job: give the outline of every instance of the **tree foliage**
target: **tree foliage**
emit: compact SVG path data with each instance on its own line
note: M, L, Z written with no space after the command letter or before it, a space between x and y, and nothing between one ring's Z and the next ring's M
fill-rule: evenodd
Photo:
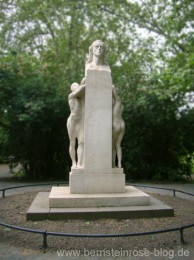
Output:
M48 0L44 1L30 0L23 1L17 0L1 1L0 16L0 49L1 53L0 84L0 154L13 154L17 161L22 163L29 177L54 178L60 172L56 177L61 177L70 165L68 150L68 140L65 125L69 110L67 104L67 98L69 91L69 87L72 82L79 82L84 75L84 65L89 45L98 38L104 40L109 47L109 54L108 59L112 70L113 82L118 88L125 107L126 134L123 142L124 166L128 178L169 179L175 179L185 174L190 175L191 169L190 164L193 152L193 134L191 130L193 126L193 109L187 109L188 95L193 94L194 70L194 56L193 52L194 42L194 4L192 0L156 0L134 1L122 0L118 1L110 0L91 1L87 0Z
M9 137L9 146L6 152L8 157L10 155L14 156L16 162L20 162L24 168L28 178L57 178L62 177L69 164L68 158L65 159L65 149L68 149L68 141L67 134L65 130L67 114L69 113L67 105L67 89L63 86L58 84L55 75L49 74L35 58L17 54L11 54L4 59L0 68L1 78L0 85L3 95L4 104L1 102L1 110L5 115L1 117L2 127Z

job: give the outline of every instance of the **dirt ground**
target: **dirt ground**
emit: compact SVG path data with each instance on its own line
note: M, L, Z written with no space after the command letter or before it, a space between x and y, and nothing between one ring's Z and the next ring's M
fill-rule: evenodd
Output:
M0 199L0 221L15 225L33 229L79 234L119 234L157 230L168 228L172 228L194 223L194 212L193 201L186 199L168 196L166 195L152 194L152 196L162 201L168 205L174 208L175 213L175 217L143 219L128 219L122 220L108 219L90 220L92 221L81 220L47 221L26 221L26 212L31 204L37 193L38 192L29 192L31 193L20 194L3 198ZM101 238L75 238L48 236L48 247L47 252L52 253L56 252L58 250L94 250L132 250L136 249L141 250L145 249L151 251L157 249L165 248L165 250L178 250L178 248L183 247L180 243L180 235L178 231L175 232L145 236L131 237ZM26 257L32 253L41 253L42 237L41 235L12 230L8 228L0 226L0 243L20 249ZM184 246L184 250L191 248L194 248L194 228L184 230L184 236L186 243Z

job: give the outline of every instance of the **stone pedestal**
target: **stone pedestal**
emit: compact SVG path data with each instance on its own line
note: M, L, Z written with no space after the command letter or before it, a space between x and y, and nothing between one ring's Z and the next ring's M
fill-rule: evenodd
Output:
M69 187L53 187L51 192L39 192L28 210L26 215L27 219L35 221L40 220L60 220L69 219L71 220L76 219L90 219L88 220L103 218L125 219L138 218L170 217L174 217L174 212L172 208L135 188L130 186L126 186L126 193L114 194L69 194Z
M84 124L85 128L84 163L84 169L86 174L90 174L111 173L112 165L112 82L111 73L106 71L92 71L88 71L86 79L85 106L85 120Z
M118 173L123 171L120 169L116 169L116 167L112 174L103 173L101 174L90 174L82 173L84 174L76 173L74 171L70 173L70 193L75 194L90 194L111 193L118 193L125 192L125 175L122 173Z
M68 187L53 187L49 196L49 208L69 208L102 207L111 207L134 206L150 206L150 196L134 187L130 186L125 187L125 192L121 193L111 193L89 194L71 194Z
M85 102L84 138L84 168L80 169L72 168L70 175L70 193L86 194L114 193L120 193L125 191L125 176L122 168L112 168L112 82L111 73L107 71L88 70L86 79Z

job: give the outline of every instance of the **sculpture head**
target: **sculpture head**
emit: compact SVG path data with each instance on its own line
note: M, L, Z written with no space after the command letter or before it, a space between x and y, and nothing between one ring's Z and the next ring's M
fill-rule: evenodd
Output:
M93 61L93 57L95 56L99 58L101 58L102 65L107 65L106 58L107 51L107 47L105 45L102 41L103 40L97 40L92 43L92 44L89 48L89 56L87 61L86 64L91 63Z
M71 88L72 93L73 92L75 91L79 88L79 84L77 83L73 83L70 88Z

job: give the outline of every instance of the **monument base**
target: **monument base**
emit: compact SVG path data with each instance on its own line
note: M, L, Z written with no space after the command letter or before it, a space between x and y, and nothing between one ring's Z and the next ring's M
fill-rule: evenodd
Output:
M69 188L70 187L53 187L50 193L49 198L49 208L68 208L99 207L110 207L133 206L146 206L150 205L150 196L134 187L130 186L127 186L124 193L117 193L111 194L113 193L97 194L71 194Z
M57 197L55 188L52 189L51 193L47 192L39 192L34 200L31 205L26 214L27 220L53 220L76 219L87 219L110 218L119 219L142 218L169 217L174 216L174 211L171 207L141 191L135 188L130 186L126 186L126 190L131 191L131 195L128 199L126 198L123 199L123 194L100 194L96 195L92 196L91 194L87 195L82 195L86 198L80 200L79 195L73 194L69 194L70 199L66 198L65 200L69 200L68 203L62 201L64 200L62 192L59 199ZM66 193L68 191L67 187L59 187L62 189L66 189ZM97 201L94 200L94 196L97 196ZM128 201L130 205L124 205ZM58 207L67 204L69 206ZM84 200L86 200L88 205L85 204ZM112 205L115 200L116 204ZM81 204L79 206L79 199ZM101 206L106 204L108 206ZM55 193L55 199L53 196ZM119 205L119 199L121 203ZM140 204L145 204L143 205L137 205ZM138 195L139 193L139 199L137 195Z
M104 173L100 174L90 173L88 174L84 172L84 169L78 169L72 168L69 178L70 184L70 193L73 194L93 194L114 193L124 193L125 191L125 174L123 174L123 169L121 168L114 168L110 169L111 173Z

